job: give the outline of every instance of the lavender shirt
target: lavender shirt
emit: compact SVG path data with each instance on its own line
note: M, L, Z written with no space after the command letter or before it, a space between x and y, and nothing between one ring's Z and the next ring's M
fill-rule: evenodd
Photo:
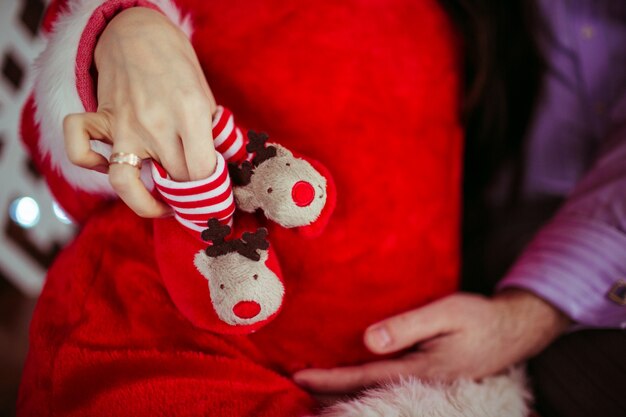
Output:
M548 194L567 195L567 201L550 223L544 226L498 287L518 287L530 290L553 304L567 314L580 326L619 328L626 329L626 0L539 0L540 9L551 33L543 34L542 43L549 67L540 101L527 140L527 171L524 190L527 198Z

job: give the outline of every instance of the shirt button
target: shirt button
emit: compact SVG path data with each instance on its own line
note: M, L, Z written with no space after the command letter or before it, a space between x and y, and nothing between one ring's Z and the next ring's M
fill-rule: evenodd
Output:
M626 306L626 280L619 280L613 285L607 294L608 298L615 303L622 306Z
M594 37L594 30L592 26L590 25L583 25L581 29L581 33L584 39L590 39Z

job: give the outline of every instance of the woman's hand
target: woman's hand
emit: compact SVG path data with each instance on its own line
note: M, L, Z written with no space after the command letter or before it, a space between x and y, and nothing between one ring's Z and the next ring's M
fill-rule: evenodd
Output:
M540 352L566 328L569 322L565 316L546 302L530 293L520 290L508 290L491 299L480 296L460 293L449 296L423 307L399 315L370 326L365 332L364 341L369 350L378 354L386 354L409 349L407 353L395 359L382 360L358 366L325 370L317 369L302 370L294 375L294 380L304 387L319 392L349 392L381 382L412 376L427 379L453 380L460 377L479 378L500 372L508 367Z
M107 173L114 189L130 208L142 217L160 217L170 212L169 207L155 199L144 186L139 177L139 169L123 164L114 164L109 167L108 161L89 147L90 140L100 140L112 144L114 152L134 153L142 158L150 158L161 164L174 180L185 181L206 178L214 172L217 157L213 146L211 118L217 105L206 81L193 48L185 35L160 13L146 8L130 8L120 13L109 23L99 39L95 52L95 62L98 72L98 112L69 115L64 121L66 148L70 159L74 164Z

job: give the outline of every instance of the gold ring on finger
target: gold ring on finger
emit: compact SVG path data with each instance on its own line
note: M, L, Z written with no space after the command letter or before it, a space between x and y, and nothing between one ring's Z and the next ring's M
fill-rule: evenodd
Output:
M136 168L140 169L142 165L142 158L135 154L122 152L118 152L112 154L109 160L109 165L118 164L122 164L129 165Z

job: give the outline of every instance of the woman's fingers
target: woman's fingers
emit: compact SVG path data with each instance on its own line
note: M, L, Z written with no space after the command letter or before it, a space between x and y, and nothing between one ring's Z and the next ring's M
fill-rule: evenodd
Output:
M168 112L154 116L154 112L148 112L148 116L116 118L106 111L68 115L64 121L65 143L68 157L75 165L109 174L110 183L121 199L134 211L142 217L161 217L171 213L171 209L165 204L155 199L145 187L140 177L140 170L127 164L114 164L110 166L106 158L91 149L91 140L99 140L113 144L113 153L119 152L134 153L143 158L153 157L160 162L174 180L181 181L197 180L208 177L214 172L216 164L216 154L213 143L212 132L212 102L201 92L195 95L187 96L176 112L171 112L170 119L174 113L175 122L167 121Z
M154 141L153 145L156 149L154 152L153 159L160 164L167 172L172 180L181 182L190 180L190 175L185 158L185 152L181 140L176 132L173 131L169 134L163 134L159 137L162 139L167 138L167 140Z
M66 151L71 162L79 166L109 174L109 181L116 192L125 203L141 217L161 217L171 213L171 209L165 204L156 200L145 187L140 178L140 169L127 164L114 164L110 166L106 158L91 149L91 140L100 140L108 143L112 143L111 123L106 113L100 112L67 115L64 121L64 130ZM137 149L141 141L134 144L126 138L115 138L113 153L117 152L134 153L143 158L147 156L143 150Z
M212 114L209 99L203 97L188 102L187 107L188 111L181 115L180 134L184 152L184 156L188 170L190 180L197 180L206 178L214 173L217 161L216 154L214 147L212 133Z
M212 136L212 129L210 115L200 114L194 118L191 114L182 116L183 120L178 132L174 130L170 132L157 132L151 128L149 145L153 159L161 164L174 181L192 181L207 178L215 171L216 159Z
M122 200L137 214L142 217L151 218L162 217L171 214L172 210L169 206L153 197L142 182L140 177L141 169L124 163L110 164L109 171L109 180L113 188ZM128 153L133 153L128 146L115 144L113 153L121 152ZM135 154L140 155L139 151Z
M99 140L114 144L113 152L133 153L144 159L149 156L140 137L140 133L146 134L145 129L138 133L131 127L111 129L113 124L106 112L96 112L68 115L64 120L65 145L68 157L75 165L109 174L109 180L114 190L125 203L141 217L155 218L171 214L171 208L153 197L140 179L140 169L127 164L114 164L110 166L108 161L105 157L91 149L91 140ZM153 132L159 136L152 139L153 147L158 148L156 157L174 180L185 181L207 177L214 171L215 157L211 135L210 117L200 118L209 121L196 123L189 128L186 140L187 148L183 148L181 140L175 132ZM187 169L187 158L197 168L193 171L194 179ZM115 138L112 130L116 131Z
M64 131L66 152L70 161L75 165L105 173L108 171L108 161L101 155L91 149L91 140L94 139L111 143L110 123L107 117L104 113L83 113L81 114L73 114L66 116L63 123Z
M182 137L185 159L189 174L189 179L193 181L207 178L215 172L217 159L212 140L211 133L205 133L204 139L200 135L186 136Z

